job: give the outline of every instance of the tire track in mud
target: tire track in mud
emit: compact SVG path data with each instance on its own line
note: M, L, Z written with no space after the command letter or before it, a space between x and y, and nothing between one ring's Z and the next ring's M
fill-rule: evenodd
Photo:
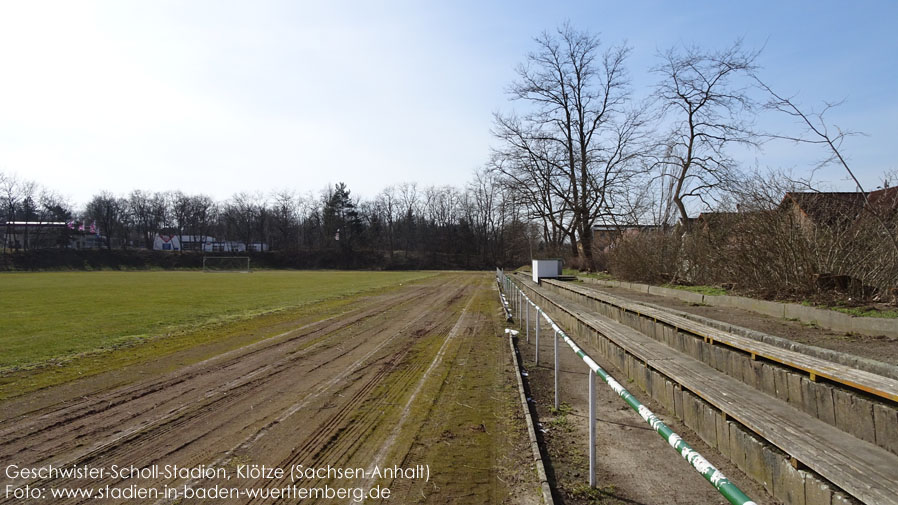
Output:
M385 456L395 443L398 432L409 428L406 423L412 403L418 404L421 387L430 377L430 373L445 357L447 346L463 325L463 319L474 298L469 285L464 293L460 292L453 296L449 303L457 302L467 295L468 299L463 308L459 302L460 315L444 314L437 327L421 330L419 335L430 334L439 346L438 350L406 365L402 371L392 376L385 396L375 400L372 406L356 417L331 450L322 452L310 461L307 466L318 467L327 464L338 467L346 467L354 457L361 452L361 460L369 463L355 465L369 472L374 465L369 464L373 459L376 465L382 464ZM331 483L332 479L311 479L303 484L307 487L319 487ZM370 482L364 483L355 482L354 486L366 488ZM392 407L388 415L383 407Z
M359 368L364 360L360 360L346 369L346 374L338 379L350 378L334 394L351 388L359 388L343 405L338 407L325 404L318 409L317 414L334 407L338 410L322 422L307 438L305 443L284 459L269 463L277 467L286 468L294 464L315 465L323 459L337 467L351 455L350 450L364 440L364 435L376 426L383 413L377 411L381 406L394 404L395 396L401 396L405 390L403 382L409 382L416 370L412 367L405 366L399 377L391 376L396 369L403 366L402 361L411 349L408 345L376 361L380 364L373 375L362 383L358 382L372 366ZM363 404L370 401L369 395L388 377L392 378L389 396L377 400L376 404L367 409L360 409ZM412 329L419 321L427 316L433 316L432 310L421 314L404 326L402 330L379 346L378 350L401 336L404 331ZM288 478L278 481L270 480L245 482L246 486L263 487L287 485ZM238 459L242 456L230 450L226 456L218 459L215 464L220 464L227 459ZM411 333L417 335L432 331L432 324L426 328L420 328ZM456 288L450 302L460 298L462 288ZM253 437L253 444L267 434L267 430ZM227 483L214 481L205 483L233 486L233 482ZM291 416L296 412L296 407L285 413L284 418ZM239 449L246 450L252 447L252 443L240 445ZM436 299L433 306L444 306L442 300ZM335 379L327 387L338 385ZM170 501L160 501L159 503L170 503Z
M335 467L342 467L366 444L371 443L369 437L383 422L385 417L393 417L398 414L392 407L397 406L400 399L407 394L408 387L420 375L425 364L405 362L412 347L406 346L384 359L377 373L369 379L361 389L332 415L307 439L305 444L292 452L289 457L275 464L285 469L297 465L315 467L321 464L329 464ZM439 313L437 320L413 332L417 338L427 334L445 334L451 323L448 314ZM282 487L292 483L289 477L279 480L269 480L254 483L256 487ZM458 287L443 307L449 307L463 296L463 292L468 287ZM319 487L330 480L326 479L311 479L303 482L304 487ZM386 389L380 397L368 398L380 386ZM266 500L258 499L247 503L261 503ZM380 384L389 378L389 384Z
M47 446L60 442L76 445L73 455L62 462L63 466L96 462L99 467L130 457L127 463L139 467L180 458L178 464L189 466L209 461L209 451L196 448L207 447L221 454L220 463L252 448L302 409L317 401L337 386L337 391L349 393L348 399L337 402L335 396L329 400L342 404L285 461L316 461L337 456L342 460L349 455L357 436L368 432L377 421L373 408L360 416L360 407L383 380L402 366L401 374L394 378L397 385L412 381L415 375L415 368L401 364L411 348L407 344L381 358L376 355L410 331L426 317L440 317L445 307L462 296L465 286L446 291L446 278L441 285L427 285L389 298L390 306L359 309L352 315L343 315L330 322L322 321L259 342L223 359L214 359L182 369L183 374L111 392L78 405L43 414L31 423L31 430L0 446L0 459L8 459L11 443L27 443L39 453ZM114 438L101 441L85 449L90 440L107 434L110 426L91 419L117 407L126 412L106 419L118 424L136 419L143 413L159 410L149 397L167 392L168 411L125 429ZM299 401L280 402L275 408L250 420L241 412L268 401L276 403L279 394L296 393L301 389L308 391ZM245 363L263 360L284 350L280 360L260 364L242 376L232 377L246 368ZM327 373L348 359L363 354L342 373L335 375ZM405 387L398 387L379 401L388 403L402 395ZM304 349L290 349L291 345L316 338L324 339ZM231 378L215 387L203 389L216 380L208 378L231 374ZM430 307L406 307L425 297L434 299ZM43 485L72 486L78 483L62 480L39 483ZM383 339L369 351L367 337L373 334ZM142 402L143 410L137 413L127 410L131 402ZM366 371L365 363L372 359L380 364L375 372ZM371 375L363 383L345 382L348 377ZM297 388L306 376L312 380L311 388ZM75 436L66 437L75 421L80 421ZM292 387L282 384L299 372L300 379L293 378ZM45 445L32 445L33 439L43 437ZM16 432L15 427L3 426L7 433ZM27 454L27 449L20 449L13 455ZM325 403L317 412L331 409ZM282 342L277 339L298 332ZM189 401L197 395L203 396L199 401ZM111 480L95 483L121 484ZM47 461L38 454L35 461ZM59 430L61 434L45 432Z
M363 299L365 306L327 317L241 347L184 367L176 372L151 382L121 387L110 392L100 392L84 400L91 400L63 406L53 405L34 411L28 411L7 417L0 413L0 435L5 435L2 426L17 422L23 418L43 420L47 412L54 415L69 412L69 419L76 419L78 409L85 409L84 415L96 413L95 404L103 402L113 402L105 408L136 399L164 388L171 387L194 377L199 373L208 373L219 368L227 367L236 361L266 350L272 346L283 345L310 335L299 331L316 332L335 331L363 319L376 315L383 310L383 305L389 306L419 296L426 288L421 286L412 292L403 292ZM21 398L14 398L7 401L8 406L19 402ZM292 334L296 334L286 340L279 340ZM69 400L64 398L61 403Z
M159 382L152 382L147 385L137 385L121 391L114 392L109 396L118 397L113 401L106 395L96 399L85 398L86 405L81 411L71 412L79 407L64 406L57 412L51 412L23 422L19 419L7 421L1 432L0 453L5 459L11 453L10 448L12 443L25 439L33 443L36 437L61 426L70 432L80 427L72 424L77 420L97 414L106 413L112 408L139 400L153 393L166 390L171 400L180 400L183 393L199 389L203 384L179 391L175 386L206 375L213 376L229 370L267 349L257 348L242 352L232 353L226 361L215 363L215 358L203 362L203 367L192 366L185 368L186 372ZM385 309L381 307L374 307L357 315L334 323L312 334L300 334L286 341L273 343L272 347L283 347L291 344L295 340L325 332L329 340L340 336L339 331L363 319L377 316ZM394 301L400 303L407 303L419 296L416 291L405 294ZM301 357L313 349L291 350L293 357ZM154 410L159 404L141 405L145 410ZM329 342L316 342L316 348ZM277 336L266 340L275 340Z
M75 434L77 438L93 436L94 432L82 432L81 429L94 429L86 419L99 414L105 414L115 408L159 394L171 401L201 389L209 380L197 385L189 382L201 376L231 372L243 362L261 353L269 352L274 348L290 346L323 336L323 340L311 343L309 347L293 349L289 354L302 357L338 337L341 330L366 319L377 316L384 309L379 307L365 307L353 311L349 315L335 316L297 328L187 367L170 376L103 394L95 398L86 398L82 401L22 422L21 417L0 422L0 462L10 455L15 455L24 448L20 446L16 450L16 444L26 439L32 441L36 437L61 428L60 439L47 438L47 442L58 445L68 436ZM125 422L157 409L159 403L146 404L143 411L127 411L112 421ZM417 290L393 297L386 301L394 305L406 303L420 296ZM164 415L171 415L175 408ZM79 420L82 424L74 425Z
M92 398L84 397L83 401L40 415L34 413L27 418L22 416L0 421L0 454L8 454L10 445L22 439L30 438L62 426L69 432L83 426L71 426L77 421L160 392L172 396L172 389L202 375L222 372L257 354L268 351L271 347L292 345L299 340L312 340L320 334L333 338L337 332L366 318L374 316L383 309L359 308L335 322L340 316L334 316L293 329L266 339L186 367L173 376L164 377L152 382L130 386ZM314 348L328 342L314 342L310 348L293 349L289 354L310 352ZM414 298L414 293L395 297L402 303ZM203 385L176 391L180 394L186 394ZM138 417L138 413L118 421L124 421ZM296 334L285 340L279 340L291 334Z
M435 367L440 364L449 344L454 338L464 327L463 323L467 317L468 311L475 298L472 296L462 310L460 315L456 323L449 332L443 342L430 364L421 376L400 415L400 423L395 426L387 439L380 447L368 469L369 472L382 464L386 456L387 452L391 450L400 432L404 427L410 413L412 403L417 399L418 395ZM374 478L369 478L363 487L369 487L373 482Z
M198 406L194 404L187 406L174 418L139 431L127 439L118 441L112 446L103 447L101 451L94 451L69 464L83 464L99 460L113 460L150 446L155 456L150 461L131 461L137 468L165 461L179 451L207 437L231 422L231 417L216 424L209 424L206 419L248 395L254 393L259 387L264 387L273 379L272 375L260 380L240 380L239 391L232 389L210 401ZM177 440L176 444L161 448L158 440L176 432L196 434L191 438ZM111 481L97 481L98 484L108 483L113 486L119 482ZM65 486L68 482L60 481L52 484ZM193 466L191 462L185 466Z

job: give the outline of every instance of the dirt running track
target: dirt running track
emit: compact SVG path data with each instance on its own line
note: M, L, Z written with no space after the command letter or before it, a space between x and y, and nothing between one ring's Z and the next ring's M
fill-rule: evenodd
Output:
M284 489L292 485L307 488L389 487L392 494L387 503L539 503L538 484L529 454L508 352L497 307L495 285L487 274L444 274L376 296L360 298L352 310L168 373L133 379L129 385L72 394L71 384L0 403L0 492L0 503L24 502L2 493L8 484L44 489L87 489L95 493L107 486L124 490L132 486L157 490L160 496L126 500L130 503L272 503L276 500L245 495L215 500L163 496L165 485L172 489ZM223 469L227 477L204 478L156 476L127 479L110 475L112 465L162 469L167 465ZM44 467L51 464L59 468L88 466L107 470L101 478L12 479L4 472L9 466ZM341 479L326 476L291 482L290 469L301 467L365 468L368 475ZM394 478L371 475L371 469L427 467L430 479L418 477ZM288 475L239 478L237 468L252 464L285 469ZM24 503L122 503L126 499L48 498ZM351 503L351 499L305 499L301 503ZM297 498L277 502L299 503Z

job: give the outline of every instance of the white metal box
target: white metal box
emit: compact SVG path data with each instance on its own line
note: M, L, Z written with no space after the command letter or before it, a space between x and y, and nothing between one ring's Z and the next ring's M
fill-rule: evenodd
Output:
M532 262L532 275L533 281L538 283L540 278L556 278L562 275L562 259L546 259L540 260L534 259Z

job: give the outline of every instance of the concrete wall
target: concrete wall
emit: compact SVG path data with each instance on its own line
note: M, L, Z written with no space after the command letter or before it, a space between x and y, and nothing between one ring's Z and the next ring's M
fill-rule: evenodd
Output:
M726 417L723 413L668 377L647 366L614 343L606 339L566 311L557 308L529 286L524 285L525 291L537 303L558 323L572 331L573 335L586 339L590 346L620 370L614 374L618 380L631 379L640 389L662 405L668 413L677 417L706 443L728 458L745 473L763 485L769 493L787 505L859 505L858 501L844 494L836 487L812 471L792 468L789 457L741 424Z
M725 331L750 338L789 350L798 352L887 377L898 379L898 367L890 364L858 356L819 347L804 344L788 339L767 334L757 331L690 313L676 310L645 302L639 302L645 305L667 311L682 317Z
M580 294L545 282L544 288L588 307L597 313L630 327L749 385L783 401L856 437L875 444L898 455L898 405L882 401L869 395L833 385L811 381L805 373L772 363L753 360L748 353L717 344L708 343L701 337L675 328L662 322L626 311L597 299ZM585 331L590 329L582 325L577 329Z
M621 287L641 292L676 298L691 303L701 303L715 306L740 308L779 318L794 319L837 331L873 336L883 335L898 338L898 320L885 318L857 317L831 310L803 306L798 304L774 302L737 296L721 295L704 295L684 290L667 288L636 283L580 278L584 282L610 287Z

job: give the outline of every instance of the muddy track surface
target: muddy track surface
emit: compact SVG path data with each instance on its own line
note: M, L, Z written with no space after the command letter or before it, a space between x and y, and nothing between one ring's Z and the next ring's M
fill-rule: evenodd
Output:
M38 405L26 396L0 404L0 467L90 467L107 469L102 477L82 478L13 479L0 472L0 491L8 484L44 489L90 489L94 497L75 496L26 501L36 503L271 503L273 498L245 495L205 499L164 495L164 489L258 489L366 487L393 485L396 478L370 473L376 467L430 465L431 461L408 461L411 439L404 435L417 432L429 417L411 415L421 404L433 406L430 383L442 379L458 352L454 339L496 330L488 325L490 318L475 314L471 304L494 294L486 275L443 275L375 297L361 298L352 310L292 330L164 375L137 381L126 386L85 394L76 398L64 397L73 387L60 388L60 398L45 390ZM144 475L137 479L111 475L112 466L141 468L204 467L224 471L214 475ZM297 483L290 469L329 467L367 469L366 476L338 479L331 474L308 476ZM96 499L96 491L107 487L124 490L133 486L158 492L140 499ZM257 465L286 470L286 475L263 474L245 478L236 470ZM405 483L398 488L419 490L418 500L425 496L422 485ZM23 500L0 493L0 503L19 503ZM320 499L320 503L345 503L352 500ZM497 479L487 479L493 488Z

